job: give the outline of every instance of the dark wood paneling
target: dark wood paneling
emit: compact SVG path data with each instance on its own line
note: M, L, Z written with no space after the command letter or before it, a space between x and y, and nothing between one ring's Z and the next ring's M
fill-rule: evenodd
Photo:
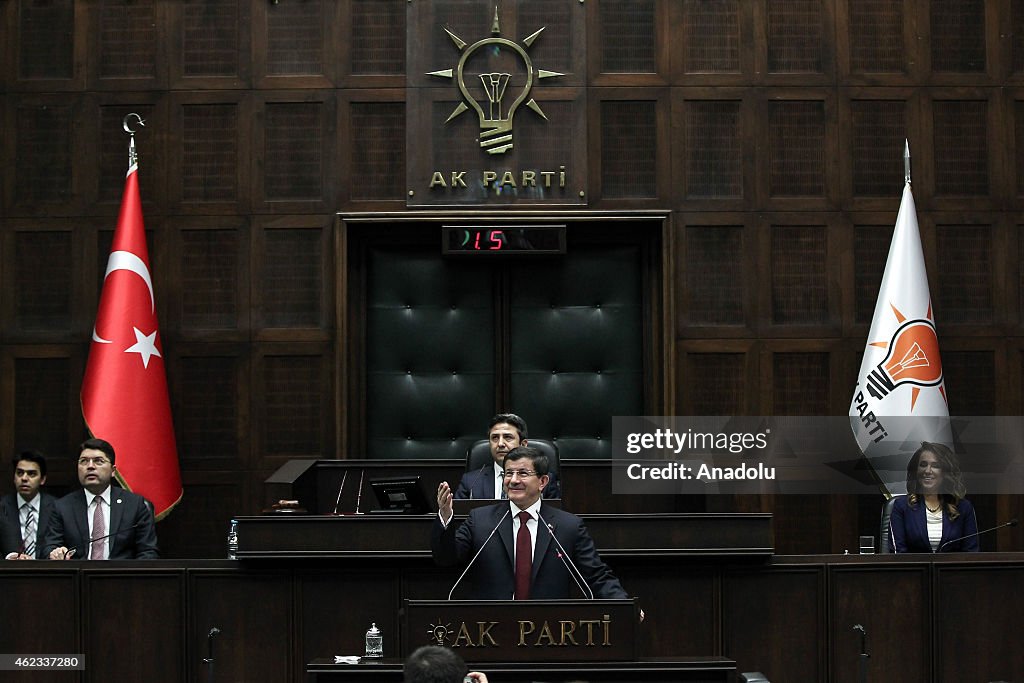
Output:
M186 638L197 647L205 647L207 634L215 627L221 630L215 641L216 670L227 672L234 680L274 683L293 680L296 620L291 574L286 570L282 572L256 572L239 575L235 572L212 572L194 573L189 576L190 607ZM190 680L205 681L206 669L196 655L188 672Z
M828 634L831 643L832 679L836 683L854 683L859 680L861 636L853 627L858 624L864 627L869 654L868 669L870 676L884 671L886 679L898 683L914 683L930 679L933 657L931 641L919 626L930 621L931 605L928 568L927 564L910 564L904 566L877 568L836 566L829 571L830 619ZM877 637L884 632L904 633L903 637L894 640Z
M827 681L827 663L824 651L826 640L826 602L823 594L826 583L824 566L819 565L802 568L776 567L761 572L727 573L722 577L723 654L735 660L739 671L762 671L770 680ZM779 624L778 628L765 628L765 624Z
M299 607L298 636L301 647L301 658L296 663L295 680L301 680L306 663L327 653L345 655L362 655L365 647L365 633L374 623L382 633L384 654L392 658L400 653L400 573L390 568L372 566L362 570L305 572L295 579L296 601Z
M1012 639L1004 636L1019 615L1019 588L1024 580L1024 571L1018 567L994 568L983 575L970 565L959 567L954 565L938 567L934 602L938 669L938 679L948 681L973 679L988 681L1012 681L1024 678L1024 663L1020 649ZM985 651L983 656L964 656L965 641L956 635L964 623L971 623L969 644L973 652Z
M91 572L85 575L82 588L84 602L89 606L83 619L84 651L89 653L85 681L114 681L128 671L136 678L155 682L178 682L185 679L185 634L182 628L185 615L185 572L138 572L113 570L108 572ZM150 648L154 649L157 656L137 656Z
M11 617L0 621L0 641L4 644L5 654L84 654L85 641L81 616L80 573L73 569L41 572L30 564L27 569L7 561L5 570L0 579L0 588L4 596L4 608ZM29 674L33 681L64 683L80 679L78 674L54 671L42 671ZM13 679L20 674L6 674ZM87 667L92 661L86 658Z
M736 660L739 671L761 671L778 681L856 681L861 638L851 627L859 623L866 628L869 681L882 674L890 680L917 682L1019 680L1024 674L1024 653L1007 634L1020 610L1014 596L1024 576L1024 558L1018 553L943 556L777 556L765 564L678 563L667 558L616 558L612 564L647 615L638 628L640 652L656 658L696 655ZM447 593L451 571L433 568L426 559L382 556L371 559L302 562L165 561L43 564L28 571L21 563L0 563L0 587L13 618L0 625L0 637L12 653L85 654L87 667L83 674L35 674L32 680L120 680L128 670L148 680L207 681L208 632L218 627L213 652L217 679L299 683L309 661L339 654L361 654L365 629L374 621L385 631L385 656L401 657L398 608L402 598L434 599Z

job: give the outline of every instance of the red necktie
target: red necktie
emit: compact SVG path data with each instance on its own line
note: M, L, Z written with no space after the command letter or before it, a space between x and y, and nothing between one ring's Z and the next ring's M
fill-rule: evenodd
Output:
M514 599L519 600L529 599L532 568L532 550L531 537L527 522L531 517L530 513L523 511L519 513L520 525L516 540L515 565L515 590Z
M102 499L97 495L94 499L95 508L94 510L92 538L97 540L92 542L89 560L104 560L104 551L106 530L102 507Z

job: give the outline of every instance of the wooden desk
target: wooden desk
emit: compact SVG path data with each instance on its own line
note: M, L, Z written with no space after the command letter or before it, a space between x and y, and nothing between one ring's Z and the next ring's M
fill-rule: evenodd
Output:
M556 683L574 681L609 683L714 683L736 681L736 662L720 657L645 658L634 662L567 662L549 663L493 662L476 666L470 663L470 669L485 672L492 683L530 683L537 681ZM313 659L307 664L306 671L312 683L400 683L402 679L402 660L386 658L375 662L354 664L335 664L333 658Z
M437 515L386 515L365 514L346 516L304 515L278 515L238 517L239 559L280 558L430 557L430 532ZM766 513L655 513L651 514L581 514L602 557L695 557L768 559L773 551L771 515Z

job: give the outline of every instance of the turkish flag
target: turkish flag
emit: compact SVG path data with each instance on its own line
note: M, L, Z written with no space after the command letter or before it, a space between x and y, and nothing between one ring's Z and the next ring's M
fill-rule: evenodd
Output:
M167 514L181 499L182 487L154 296L137 176L138 165L133 161L128 170L120 211L105 275L81 395L83 415L90 434L112 443L116 458L116 475L124 487L151 500L157 519Z

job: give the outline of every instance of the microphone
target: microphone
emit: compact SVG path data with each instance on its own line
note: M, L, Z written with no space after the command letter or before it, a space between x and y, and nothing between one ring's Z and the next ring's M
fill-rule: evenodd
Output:
M981 535L1007 527L1018 526L1018 518L1013 518L1007 522L984 530L965 535L961 537L950 540L940 545L936 552L940 552L948 545L962 541L966 539Z
M347 477L348 472L347 468L343 474L343 477L337 493L336 502L333 510L333 514L338 515L338 509L345 484Z
M89 547L93 543L111 538L125 532L133 530L139 526L142 522L137 522L130 526L100 537L89 539ZM69 549L65 557L70 558L80 549L74 546L73 548Z
M538 516L546 526L551 537L555 542L559 549L557 555L570 574L577 585L588 598L594 601L595 597L588 583L576 565L572 561L571 557L554 534L554 527L543 518L538 511Z
M507 508L504 515L503 515L482 544L453 585L448 595L448 600L451 600L454 592L473 564L479 556L489 541L493 537L504 520L511 513L511 508ZM453 519L449 521L449 525L454 519L454 514Z
M355 510L355 514L361 514L359 509L361 502L361 494L363 489L363 485L365 473L365 469L362 469L361 472L359 485L357 493L357 497Z

